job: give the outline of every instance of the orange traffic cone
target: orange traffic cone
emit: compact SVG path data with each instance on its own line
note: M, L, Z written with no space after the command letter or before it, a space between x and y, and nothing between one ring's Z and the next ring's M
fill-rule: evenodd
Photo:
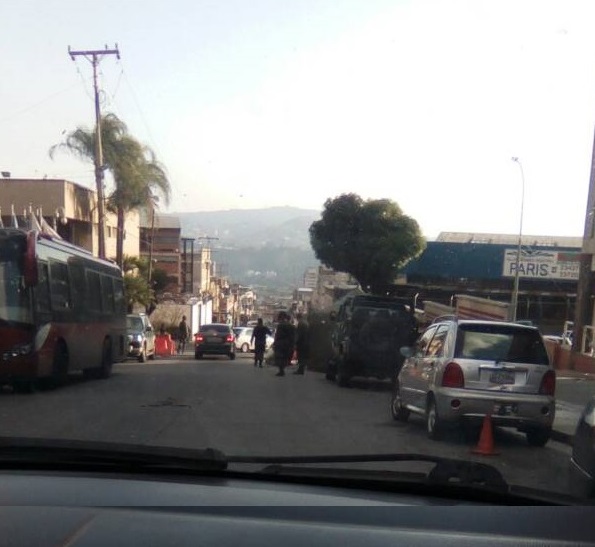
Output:
M484 418L482 428L477 446L471 452L475 454L486 455L495 455L499 453L494 449L494 445L492 425L491 415L487 414Z

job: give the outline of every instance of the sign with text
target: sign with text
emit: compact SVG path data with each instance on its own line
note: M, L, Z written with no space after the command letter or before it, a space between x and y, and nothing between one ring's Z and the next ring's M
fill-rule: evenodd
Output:
M579 268L580 252L564 252L544 250L533 250L529 248L522 248L519 263L519 277L526 278L569 280L576 281L579 277ZM503 269L503 277L512 277L516 276L517 249L506 249L504 254Z

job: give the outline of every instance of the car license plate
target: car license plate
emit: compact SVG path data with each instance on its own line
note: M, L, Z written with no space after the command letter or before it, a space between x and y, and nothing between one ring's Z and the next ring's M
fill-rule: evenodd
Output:
M516 404L494 404L493 411L493 415L501 416L505 416L517 414L518 409Z
M210 343L219 343L221 341L219 337L208 337L207 340Z
M506 371L495 371L490 374L490 382L494 384L515 384L515 376L514 372Z

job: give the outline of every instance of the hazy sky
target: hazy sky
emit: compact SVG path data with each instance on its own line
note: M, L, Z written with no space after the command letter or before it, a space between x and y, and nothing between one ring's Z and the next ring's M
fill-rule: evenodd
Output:
M100 48L118 43L123 58L105 57L101 64L102 108L120 115L135 136L152 147L167 168L174 191L169 212L289 205L320 209L326 198L353 191L365 197L386 197L397 201L406 214L414 217L428 237L443 231L518 233L522 174L510 157L519 156L525 173L524 233L582 236L595 121L595 6L593 0L396 1L380 0L194 0L144 1L4 0L0 6L0 169L18 177L60 177L93 187L93 167L63 154L50 161L47 149L62 140L64 131L94 124L91 67L83 58L71 62L66 49Z

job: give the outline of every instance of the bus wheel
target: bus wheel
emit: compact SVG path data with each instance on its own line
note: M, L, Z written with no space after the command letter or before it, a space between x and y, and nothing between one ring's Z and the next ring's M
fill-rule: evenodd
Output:
M100 367L88 368L83 371L84 378L91 380L108 378L111 374L112 364L112 357L111 344L108 338L103 343Z
M39 384L42 389L54 389L66 383L68 375L68 353L64 342L58 342L54 350L54 355L51 375L40 379Z
M112 349L110 340L106 339L103 344L102 353L102 359L100 368L97 376L101 379L107 379L111 375L113 362L112 355Z

